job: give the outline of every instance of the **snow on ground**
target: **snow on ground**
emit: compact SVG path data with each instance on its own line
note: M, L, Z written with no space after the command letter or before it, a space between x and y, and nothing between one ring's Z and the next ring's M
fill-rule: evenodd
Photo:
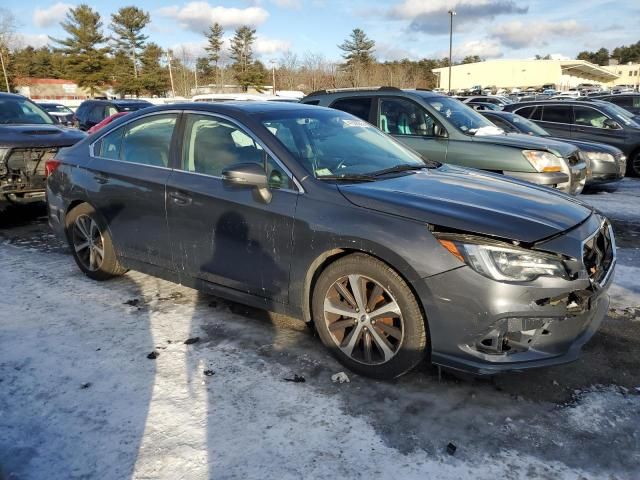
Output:
M234 311L230 304L136 272L103 284L84 278L67 255L32 251L0 244L2 323L0 333L0 467L9 479L55 479L358 478L524 478L572 479L633 478L640 460L640 396L612 386L579 393L575 402L562 408L515 399L486 388L440 383L431 378L387 383L353 377L351 384L331 384L330 375L342 369L306 331L273 317L255 319ZM454 457L443 453L449 440L460 446ZM307 377L305 384L284 381L298 372ZM187 346L183 340L197 336L202 340ZM153 350L160 354L154 361L145 357Z
M330 375L343 370L306 328L292 319L249 309L135 272L109 282L95 283L82 275L64 249L53 242L44 224L34 224L5 232L0 253L0 479L131 479L373 478L637 479L640 462L640 343L637 322L640 305L640 181L626 179L616 192L600 192L580 196L612 218L619 246L619 263L611 292L613 312L624 312L607 319L577 363L498 378L492 383L446 377L441 383L426 366L394 382L379 382L349 374L351 383L332 384ZM449 441L458 447L454 457L444 453ZM287 382L297 374L305 377L306 383ZM194 336L201 340L189 346L183 341ZM155 360L146 358L152 350L160 354Z

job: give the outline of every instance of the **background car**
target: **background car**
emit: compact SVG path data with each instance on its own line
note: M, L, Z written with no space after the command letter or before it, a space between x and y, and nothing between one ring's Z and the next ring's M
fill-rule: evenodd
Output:
M606 95L600 95L592 97L612 103L621 107L635 115L640 115L640 93L632 93L628 94Z
M379 127L383 131L390 134L427 158L437 161L497 172L534 183L554 187L571 194L581 193L586 177L586 163L580 158L577 147L561 142L554 142L524 135L505 135L490 122L467 105L455 99L428 91L412 90L402 90L390 87L368 90L336 90L315 92L304 98L301 103L326 106L348 112Z
M493 111L500 111L502 108L502 106L492 103L475 101L465 103L472 108L477 111L486 111L484 110Z
M626 158L623 152L617 148L609 145L562 137L554 137L540 126L529 120L517 114L503 111L485 111L481 114L506 132L515 133L520 133L537 136L570 143L578 147L587 164L588 171L586 185L591 186L620 181L624 177L626 169Z
M483 375L573 361L608 312L608 294L617 258L612 228L604 217L564 194L499 175L427 161L369 123L339 110L276 102L182 103L134 113L59 154L47 182L48 216L55 233L67 241L78 267L91 279L107 280L131 268L229 299L311 321L321 340L335 357L355 373L381 378L396 378L428 357L436 364Z
M38 105L53 117L53 119L58 123L67 126L73 126L73 122L74 112L68 107L59 103L51 102L37 102Z
M607 144L619 148L627 156L627 173L640 177L640 125L627 112L608 102L592 99L588 102L572 100L558 101L536 101L504 106L505 111L516 113L537 123L554 136Z
M23 204L44 200L46 173L46 162L53 159L61 147L71 146L86 136L83 132L63 127L56 123L51 116L36 104L21 95L0 93L0 208L7 202Z
M74 124L80 129L86 131L109 116L119 112L130 112L153 106L150 102L142 100L85 100L78 108L75 113Z
M131 113L127 111L123 111L125 112L118 112L111 115L107 117L99 123L95 125L88 130L88 133L94 133L115 120L129 113Z

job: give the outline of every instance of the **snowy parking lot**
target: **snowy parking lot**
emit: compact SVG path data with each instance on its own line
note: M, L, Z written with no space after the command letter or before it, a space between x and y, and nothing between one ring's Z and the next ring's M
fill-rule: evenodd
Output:
M161 479L438 478L638 479L640 461L640 180L626 179L617 191L609 190L580 195L582 199L602 210L613 221L619 247L618 264L609 315L576 363L487 379L462 378L426 365L394 382L375 381L347 373L350 383L332 383L331 376L343 370L302 322L235 304L136 272L99 284L82 275L65 249L51 236L40 209L4 212L0 224L0 479Z

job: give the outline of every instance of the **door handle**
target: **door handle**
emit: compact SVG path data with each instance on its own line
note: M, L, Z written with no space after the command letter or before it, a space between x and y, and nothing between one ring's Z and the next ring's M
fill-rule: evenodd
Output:
M103 173L98 173L94 175L94 180L98 183L102 185L107 184L109 181L109 179L107 175Z
M180 206L187 206L192 203L192 199L190 195L175 191L171 191L168 195L171 200L175 205Z

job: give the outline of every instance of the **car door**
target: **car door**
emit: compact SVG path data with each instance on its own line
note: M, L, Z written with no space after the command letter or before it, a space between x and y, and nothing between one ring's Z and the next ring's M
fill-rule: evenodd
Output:
M574 124L572 130L571 137L578 139L603 143L615 146L619 148L625 148L625 131L614 118L613 119L603 111L594 107L588 106L579 106L577 105L573 107L574 111Z
M396 97L381 97L378 104L377 115L377 126L384 132L390 134L408 146L428 159L446 163L448 143L448 139L440 136L435 136L435 127L440 124L425 108L412 100Z
M572 106L559 104L555 105L543 105L541 113L541 117L539 120L532 118L535 121L546 130L553 135L560 137L570 138L571 134L573 118Z
M118 254L129 259L170 269L174 266L170 245L165 210L165 185L170 173L173 139L178 112L164 113L152 114L139 118L111 131L93 144L93 158L87 167L94 178L95 191L88 192L90 200L106 221Z
M211 114L185 113L181 155L181 168L172 172L167 183L167 215L172 246L179 274L280 302L288 302L289 274L293 244L294 219L298 196L298 191L288 170L271 155L247 129L229 118ZM268 204L258 197L253 188L227 185L222 178L222 170L243 163L257 163L266 169L273 197Z

